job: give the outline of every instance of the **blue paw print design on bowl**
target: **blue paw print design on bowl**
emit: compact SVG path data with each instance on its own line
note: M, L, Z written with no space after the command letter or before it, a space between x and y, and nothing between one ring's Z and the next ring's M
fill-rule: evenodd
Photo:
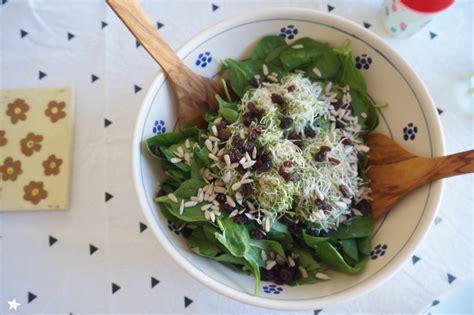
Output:
M388 248L388 245L386 244L379 244L375 246L375 248L371 251L370 256L372 260L373 260L377 259L385 254Z
M156 120L154 123L152 130L154 134L158 134L165 133L166 131L165 122L162 120Z
M196 66L200 66L201 68L205 68L206 66L212 62L212 58L211 53L207 51L208 52L201 53L199 54L197 59L195 63Z
M264 286L262 288L265 293L272 294L280 294L283 290L283 288L274 284L270 284L272 285Z
M403 128L403 137L405 141L412 140L414 140L418 131L418 128L412 123L408 123L408 125L407 126Z
M362 54L362 55L356 57L355 60L355 65L357 69L363 69L368 70L373 61L371 57L366 54Z
M281 36L289 40L292 40L298 33L298 29L293 25L289 25L285 27L282 27L280 30L280 36Z

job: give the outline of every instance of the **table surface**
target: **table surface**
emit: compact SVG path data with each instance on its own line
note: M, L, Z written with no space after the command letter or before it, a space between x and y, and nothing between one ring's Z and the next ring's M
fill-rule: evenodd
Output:
M0 88L72 86L75 92L76 114L72 192L72 205L70 211L5 213L0 214L0 313L11 314L7 302L16 299L20 304L17 313L173 313L283 314L241 304L211 291L187 275L164 251L150 230L140 209L131 179L131 138L136 116L145 93L159 68L129 33L103 1L45 1L1 0L0 5ZM401 40L390 38L384 33L381 18L382 1L262 1L142 1L144 6L170 45L176 49L201 30L227 17L261 8L288 6L311 8L351 19L382 37L409 62L425 83L439 109L448 153L473 148L473 99L468 93L473 73L473 1L456 1L454 6L436 17L433 22L411 38ZM365 313L418 313L443 302L442 297L452 288L473 280L473 212L474 194L473 175L447 179L439 213L425 241L397 275L367 295L340 305L296 314Z

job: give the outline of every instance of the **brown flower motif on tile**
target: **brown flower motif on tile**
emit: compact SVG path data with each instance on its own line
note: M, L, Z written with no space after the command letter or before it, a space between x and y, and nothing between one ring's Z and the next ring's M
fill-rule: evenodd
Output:
M42 199L46 199L48 195L47 191L44 188L44 186L42 182L29 181L31 182L28 185L24 186L24 197L23 195L24 200L29 201L35 205L37 205Z
M54 123L63 118L67 116L64 110L65 106L65 102L62 102L50 101L46 110L45 111L45 115L49 117L52 123L53 122Z
M6 137L5 136L6 132L4 130L0 130L0 146L2 146L6 145L8 141Z
M44 174L47 176L54 175L58 175L60 172L60 167L62 164L62 159L57 158L54 154L49 156L47 160L43 161L42 166L43 164L44 170Z
M28 104L22 99L17 99L11 103L8 104L6 113L10 118L11 124L15 124L20 120L24 121L27 118L26 113L30 108Z
M35 151L38 152L41 148L42 147L41 143L43 139L43 136L34 134L34 133L29 132L26 137L21 140L20 141L21 149L22 153L26 155L27 156L31 156Z
M3 165L0 165L0 172L1 178L4 182L5 181L9 180L14 181L17 179L18 175L22 174L23 172L21 168L21 161L17 160L16 162L12 157L8 157L3 161Z

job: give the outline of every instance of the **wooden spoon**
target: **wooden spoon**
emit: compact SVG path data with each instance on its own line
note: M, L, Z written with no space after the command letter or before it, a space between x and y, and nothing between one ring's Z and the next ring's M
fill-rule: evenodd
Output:
M217 104L214 96L221 93L222 87L222 83L198 75L188 68L165 41L158 32L137 0L105 0L108 4L139 42L147 51L160 65L163 70L168 76L177 98L178 108L178 124L185 122L189 122L202 126L206 125L201 115L210 108L217 109Z
M381 134L376 133L368 136L368 146L370 147L369 158L369 169L367 174L371 182L370 186L372 190L372 214L375 219L379 219L385 214L401 199L415 189L429 182L448 177L466 174L474 172L474 150L467 151L442 157L429 158L419 157L409 153L388 137Z

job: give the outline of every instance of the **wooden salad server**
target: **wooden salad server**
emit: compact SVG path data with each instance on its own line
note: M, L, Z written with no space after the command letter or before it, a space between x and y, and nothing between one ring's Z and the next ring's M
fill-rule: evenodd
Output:
M202 126L206 125L201 115L210 108L217 108L217 103L215 99L215 95L220 93L223 88L220 82L200 76L187 67L161 36L137 0L106 0L107 3L122 21L139 42L161 67L168 77L171 83L177 98L178 108L178 125L183 122L189 122Z
M368 140L367 144L370 148L369 157L369 169L367 174L370 180L370 186L372 190L372 216L376 219L383 217L398 201L415 189L427 183L444 178L471 173L474 173L474 150L467 151L441 157L430 158L420 157L414 155L406 151L395 142L388 137L379 133L375 133L368 136Z

